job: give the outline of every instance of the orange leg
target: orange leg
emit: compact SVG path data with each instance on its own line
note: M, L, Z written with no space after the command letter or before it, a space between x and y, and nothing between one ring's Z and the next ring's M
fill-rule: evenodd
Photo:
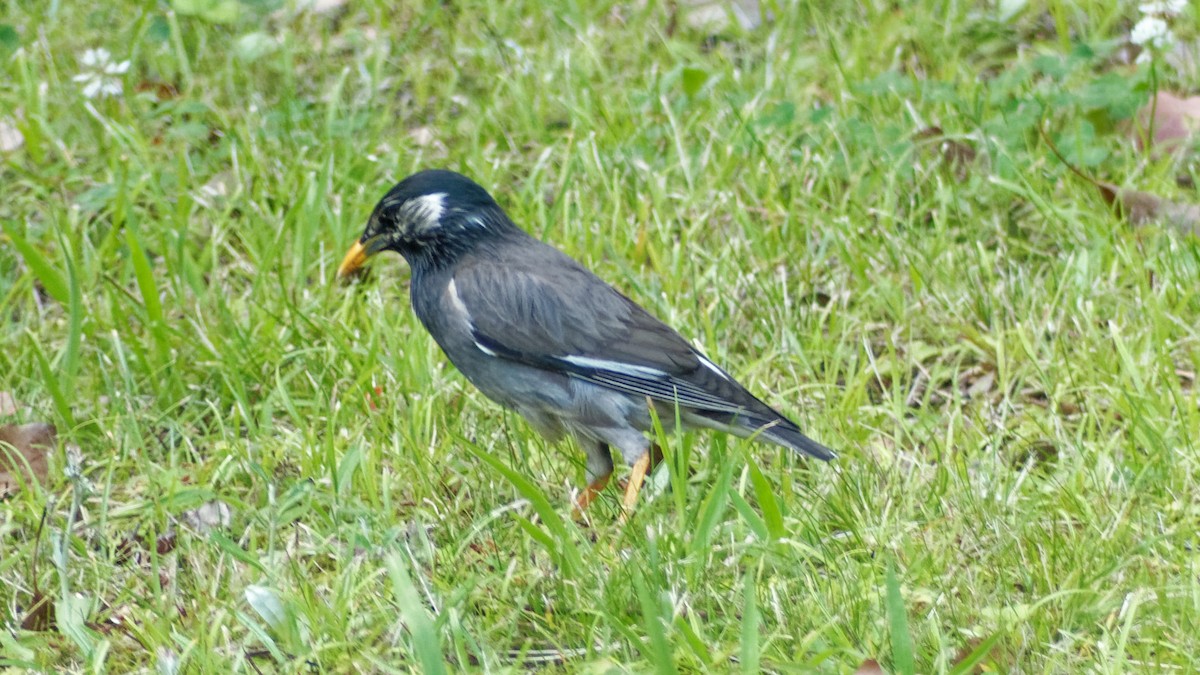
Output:
M581 516L591 503L595 500L608 484L611 474L607 474L597 478L585 488L577 498L575 509L576 516Z

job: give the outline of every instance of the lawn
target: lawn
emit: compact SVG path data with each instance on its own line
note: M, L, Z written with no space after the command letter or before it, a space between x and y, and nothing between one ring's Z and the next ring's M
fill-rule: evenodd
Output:
M1200 671L1200 406L1200 242L1154 219L1137 228L1051 151L1096 179L1188 204L1193 157L1138 150L1135 113L1157 89L1187 92L1198 67L1170 50L1129 53L1138 3L763 2L772 15L759 26L696 24L689 3L541 3L224 0L14 2L0 5L0 391L13 401L0 424L53 423L58 431L46 475L0 501L0 664L33 670L199 672L515 671L544 667L553 672L851 672L873 660L890 673ZM429 166L457 169L484 185L522 228L566 251L673 326L840 457L828 465L720 434L662 434L667 456L624 525L615 484L577 525L570 508L585 473L577 445L546 443L520 418L486 399L452 368L408 308L408 268L398 256L380 255L365 278L341 284L333 274L379 198L399 179ZM1195 7L1171 24L1181 45L1197 40Z

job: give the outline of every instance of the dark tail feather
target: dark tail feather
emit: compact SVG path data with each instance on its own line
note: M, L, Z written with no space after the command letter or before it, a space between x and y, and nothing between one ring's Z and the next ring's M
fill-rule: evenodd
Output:
M836 453L830 449L806 436L797 429L790 428L781 423L773 426L765 426L759 435L763 438L789 448L799 453L813 457L821 460L828 461L836 458Z
M794 423L777 413L775 419L767 419L757 416L743 415L739 416L724 412L695 410L693 420L701 425L724 430L742 437L767 441L783 446L803 455L826 461L835 459L837 455L833 450L804 435ZM764 405L768 414L774 412ZM706 423L702 420L710 421L716 424Z

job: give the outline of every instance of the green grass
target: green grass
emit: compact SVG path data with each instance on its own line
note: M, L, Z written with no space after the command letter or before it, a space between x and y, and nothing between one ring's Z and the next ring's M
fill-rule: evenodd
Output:
M979 663L996 672L1200 670L1200 467L1196 372L1200 365L1200 243L1163 228L1130 229L1049 153L1035 130L1043 118L1067 156L1107 180L1180 199L1169 162L1135 154L1118 125L1154 85L1179 88L1169 67L1130 69L1108 59L1137 9L1053 0L1000 22L987 7L919 0L903 11L886 2L777 3L773 24L710 41L654 4L524 4L351 2L339 17L316 16L256 0L229 23L168 12L169 3L4 3L0 47L0 120L22 130L25 146L0 156L0 374L0 387L28 406L18 421L49 420L83 453L82 476L69 476L61 446L47 484L0 504L0 663L39 669L184 672L456 669L520 670L551 650L561 671L850 671L870 657L894 671L945 672ZM363 284L334 284L333 271L380 195L412 170L433 165L464 171L486 186L521 226L573 254L682 332L841 456L833 465L798 460L772 447L709 434L665 438L670 455L627 527L617 521L619 489L597 503L588 529L570 522L571 493L584 479L579 448L550 445L470 387L447 362L408 309L406 266L384 257ZM82 51L96 46L131 64L120 97L87 100L74 80ZM981 154L959 171L916 133L933 124ZM175 520L212 499L232 506L231 525L200 532ZM20 630L37 589L57 603L53 629Z

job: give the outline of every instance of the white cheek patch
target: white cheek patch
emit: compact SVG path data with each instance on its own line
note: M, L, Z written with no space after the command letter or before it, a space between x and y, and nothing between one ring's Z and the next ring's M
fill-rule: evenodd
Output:
M414 198L405 203L404 208L407 213L407 219L412 223L412 227L415 232L426 232L439 226L441 218L445 211L445 193L433 193Z

